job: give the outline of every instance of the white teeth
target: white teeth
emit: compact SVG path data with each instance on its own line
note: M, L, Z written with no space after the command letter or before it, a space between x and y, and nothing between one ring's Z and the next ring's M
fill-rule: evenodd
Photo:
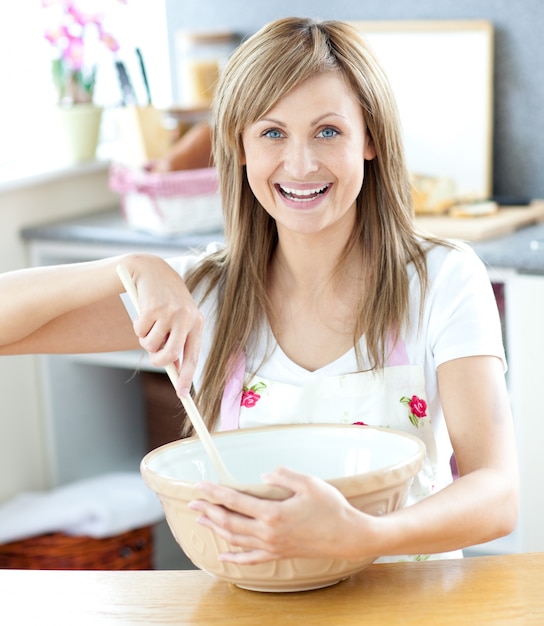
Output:
M298 199L302 201L306 201L311 199L316 196L326 191L328 187L328 185L323 186L318 188L302 190L300 189L293 189L279 185L282 193L288 196L292 199Z

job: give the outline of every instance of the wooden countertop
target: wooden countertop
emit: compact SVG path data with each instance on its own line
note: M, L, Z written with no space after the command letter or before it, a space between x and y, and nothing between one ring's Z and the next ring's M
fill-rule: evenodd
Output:
M229 624L257 626L293 624L306 626L330 624L334 626L368 624L438 625L513 624L544 624L544 553L535 553L413 563L377 564L332 587L310 592L271 594L247 591L216 579L201 571L72 571L0 570L0 616L4 624L76 625L125 624Z
M451 217L447 215L416 215L416 225L422 230L440 237L459 239L471 242L476 242L505 236L519 229L544 220L544 200L536 200L525 206L500 207L498 211L492 215L479 217Z

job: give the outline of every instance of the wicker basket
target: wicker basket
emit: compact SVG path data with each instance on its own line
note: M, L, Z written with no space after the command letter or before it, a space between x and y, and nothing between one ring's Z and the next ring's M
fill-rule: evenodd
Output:
M161 173L157 172L148 172L142 169L132 168L119 164L113 164L110 170L109 185L111 190L120 194L122 211L129 225L135 229L162 236L190 233L221 232L224 226L216 168L208 168Z
M98 539L82 536L71 536L61 533L52 533L0 545L0 568L5 569L75 570L146 570L153 569L152 560L152 526L146 526L110 537Z

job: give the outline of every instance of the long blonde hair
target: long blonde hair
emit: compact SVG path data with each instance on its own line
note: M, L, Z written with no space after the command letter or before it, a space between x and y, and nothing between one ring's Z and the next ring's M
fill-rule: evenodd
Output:
M399 333L408 320L409 298L407 264L412 261L420 277L423 297L427 279L424 250L414 232L412 194L404 153L396 104L388 81L374 55L357 30L346 23L298 18L283 18L265 26L241 45L232 55L218 83L213 110L214 161L218 170L225 222L225 249L208 258L186 281L191 290L205 278L208 293L215 288L218 292L217 322L197 401L210 426L214 428L219 417L221 400L231 361L241 351L250 351L252 334L271 312L266 289L271 259L277 243L277 229L274 221L257 201L249 186L243 162L242 131L274 106L287 93L306 79L327 71L341 71L361 104L365 121L376 152L375 159L366 162L364 183L357 201L357 221L339 266L354 248L361 250L361 262L367 270L368 287L361 296L353 336L356 349L361 335L365 333L369 360L373 367L383 367L390 333Z

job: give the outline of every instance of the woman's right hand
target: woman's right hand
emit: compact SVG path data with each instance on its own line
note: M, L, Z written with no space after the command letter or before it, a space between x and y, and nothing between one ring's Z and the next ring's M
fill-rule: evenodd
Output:
M175 391L181 396L189 393L199 355L203 323L203 318L184 282L177 272L161 258L150 255L129 255L123 261L130 273L136 288L140 312L139 316L133 323L133 328L141 346L149 353L150 361L154 366L163 367L174 362L178 369L178 383Z

